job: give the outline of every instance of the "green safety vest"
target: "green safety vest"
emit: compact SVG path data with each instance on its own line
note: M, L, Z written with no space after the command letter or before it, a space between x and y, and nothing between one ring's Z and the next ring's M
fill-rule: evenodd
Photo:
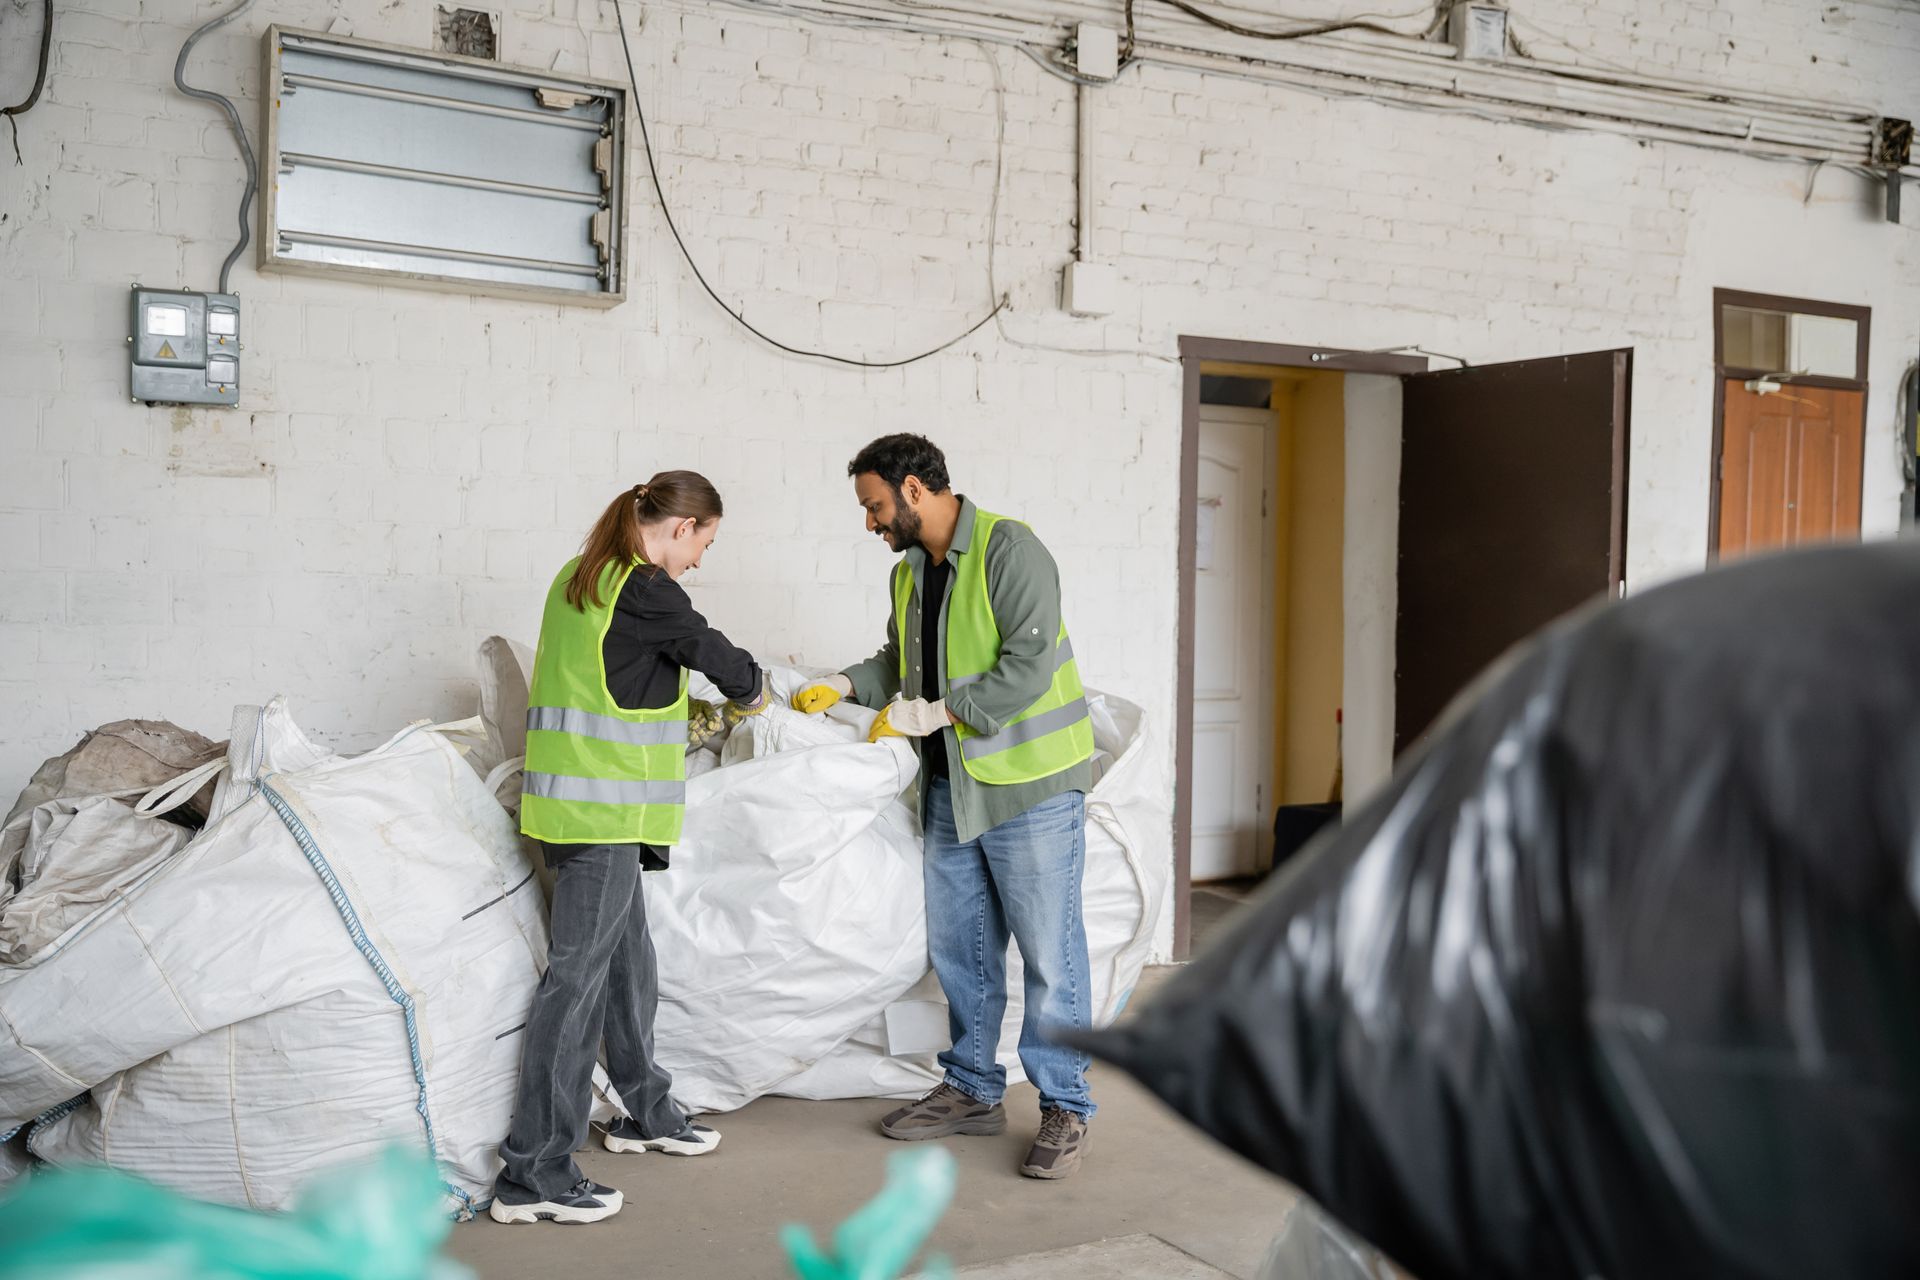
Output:
M607 686L602 647L622 588L640 562L607 565L599 581L601 604L574 608L565 594L578 562L577 557L561 569L548 593L530 688L521 829L528 836L551 844L644 843L665 846L678 842L684 822L688 733L688 673L682 668L676 701L661 710L620 707Z
M1094 739L1084 691L1063 619L1056 641L1054 674L1049 689L995 734L985 735L965 724L955 725L964 769L977 782L1000 785L1025 783L1052 775L1093 757ZM940 681L942 695L980 680L999 664L1001 632L992 611L986 579L986 552L993 530L1004 517L977 509L970 550L958 556L948 596L945 670ZM910 566L902 559L894 572L893 593L902 689L907 691L908 607L914 588Z

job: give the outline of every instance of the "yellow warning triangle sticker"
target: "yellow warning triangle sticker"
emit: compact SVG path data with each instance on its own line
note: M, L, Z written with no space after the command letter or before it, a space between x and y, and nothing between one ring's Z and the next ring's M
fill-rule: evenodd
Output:
M157 354L157 358L166 359L173 359L177 357L169 342L163 341L162 345Z

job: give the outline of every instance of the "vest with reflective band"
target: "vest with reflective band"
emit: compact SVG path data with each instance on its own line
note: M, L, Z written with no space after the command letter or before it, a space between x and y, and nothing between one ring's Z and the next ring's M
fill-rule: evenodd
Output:
M1095 744L1084 691L1063 619L1055 644L1055 668L1051 684L1041 697L992 735L984 735L964 724L955 725L964 769L978 782L1001 785L1027 782L1050 776L1092 757ZM994 529L1005 517L977 510L970 550L958 556L948 596L943 694L978 681L999 664L1001 633L992 611L986 579L986 552ZM907 693L907 657L910 641L907 613L913 589L912 571L904 559L895 568L893 591L902 687ZM940 607L937 601L923 603L923 607Z
M687 671L681 670L676 702L662 709L630 709L619 706L607 687L602 645L622 588L638 564L609 564L600 577L598 607L588 598L578 610L566 598L578 558L561 569L547 597L529 695L527 747L521 815L522 833L555 844L642 842L666 847L680 840L684 816L688 726Z

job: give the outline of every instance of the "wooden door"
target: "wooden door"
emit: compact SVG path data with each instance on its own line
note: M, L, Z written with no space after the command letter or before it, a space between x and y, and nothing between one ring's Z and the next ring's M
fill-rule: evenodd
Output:
M1275 423L1269 411L1203 406L1200 420L1195 601L1195 675L1192 726L1193 814L1190 873L1194 882L1250 875L1260 869L1264 834L1269 843L1272 815L1267 811L1266 784L1271 772L1271 541L1267 493Z
M1624 572L1630 351L1619 350L1412 375L1404 379L1395 692L1395 751L1409 747L1478 673L1526 635L1592 598L1616 593Z
M1718 550L1723 558L1786 545L1859 537L1864 458L1864 394L1860 391L1789 384L1767 395L1747 390L1743 379L1726 379L1724 389L1723 445L1719 461L1720 503Z

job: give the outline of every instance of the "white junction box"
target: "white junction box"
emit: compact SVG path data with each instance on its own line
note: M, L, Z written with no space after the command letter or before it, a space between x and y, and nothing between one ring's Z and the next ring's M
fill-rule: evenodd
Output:
M1455 46L1459 58L1469 60L1495 61L1504 59L1506 54L1508 13L1502 5L1488 3L1463 3L1453 8L1449 16L1449 42Z
M1116 29L1088 23L1082 23L1077 26L1074 44L1075 69L1079 75L1097 80L1111 80L1117 77L1119 69L1119 33Z
M1119 277L1115 267L1107 263L1076 260L1069 264L1063 277L1062 294L1062 307L1072 314L1086 316L1101 316L1110 314L1118 307Z
M236 295L148 289L136 283L132 290L130 345L130 388L132 400L150 403L233 405L238 401L240 356L239 301Z

